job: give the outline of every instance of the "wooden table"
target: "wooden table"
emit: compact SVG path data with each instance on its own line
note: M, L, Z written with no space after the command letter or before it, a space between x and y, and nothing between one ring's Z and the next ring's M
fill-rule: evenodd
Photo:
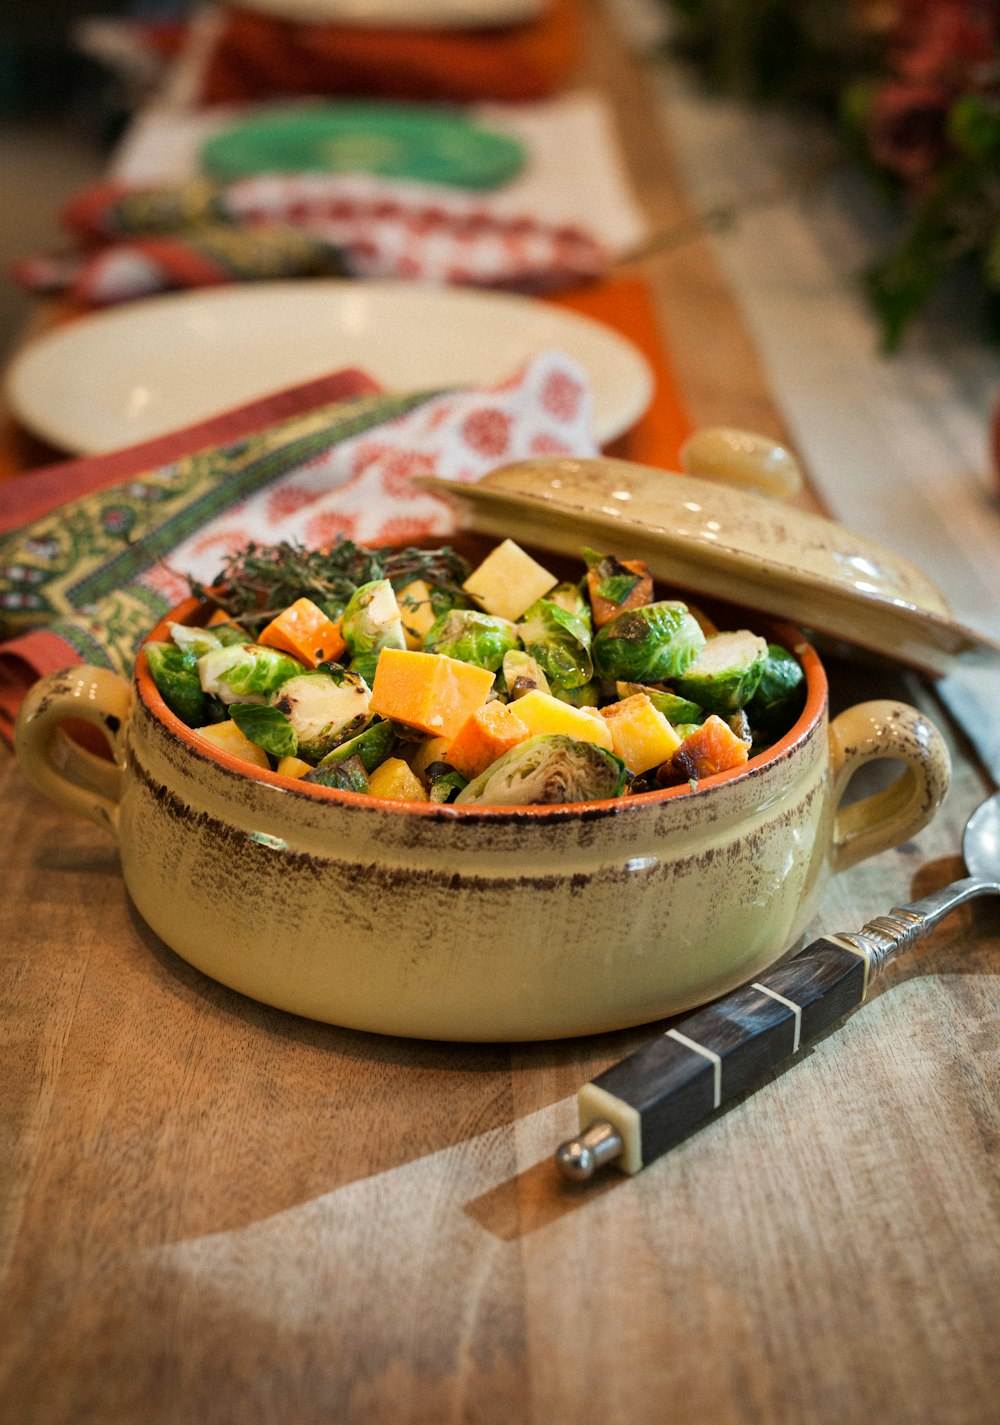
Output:
M560 1044L461 1046L389 1040L312 1023L251 1003L194 972L154 938L127 904L114 846L98 829L38 800L5 749L0 754L4 887L0 909L3 1069L0 1228L0 1418L14 1425L248 1425L252 1422L654 1422L985 1425L1000 1418L1000 1190L996 1176L1000 1129L1000 920L989 902L959 911L882 979L868 1005L824 1041L635 1179L611 1173L583 1189L558 1179L550 1153L574 1129L577 1086L657 1032L656 1026ZM694 418L783 433L752 347L704 239L644 260ZM956 777L944 811L916 841L844 874L829 888L815 930L846 929L960 874L960 827L989 784L921 680L832 663L834 705L888 693L921 703L940 723L954 755ZM600 10L593 10L587 70L616 100L632 170L655 221L672 225L686 215L641 82Z

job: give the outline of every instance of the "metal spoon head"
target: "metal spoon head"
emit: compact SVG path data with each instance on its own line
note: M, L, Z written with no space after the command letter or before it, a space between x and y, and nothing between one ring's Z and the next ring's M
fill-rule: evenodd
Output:
M986 800L974 811L965 828L962 846L965 863L971 875L988 880L1000 880L1000 791Z

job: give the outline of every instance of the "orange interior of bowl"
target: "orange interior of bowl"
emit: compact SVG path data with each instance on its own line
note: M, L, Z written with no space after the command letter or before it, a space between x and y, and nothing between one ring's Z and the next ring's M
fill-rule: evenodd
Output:
M364 794L328 787L260 769L202 738L170 711L154 683L144 652L140 650L135 672L135 687L146 708L195 754L219 764L230 771L280 789L348 805L377 802L380 808L405 814L448 818L505 817L559 817L583 812L620 814L630 807L703 794L724 783L747 776L788 754L813 728L827 706L828 688L825 672L816 651L794 626L763 619L757 620L763 632L796 654L806 676L807 699L799 718L780 740L741 766L701 779L694 788L687 783L610 800L552 805L500 806L477 805L468 807L417 802L387 801ZM169 641L169 623L203 624L211 614L212 606L192 597L171 610L144 641Z

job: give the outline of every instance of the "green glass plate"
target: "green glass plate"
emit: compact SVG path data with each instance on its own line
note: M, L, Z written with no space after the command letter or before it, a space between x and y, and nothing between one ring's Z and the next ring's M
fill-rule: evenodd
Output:
M274 111L244 121L208 139L199 152L203 171L217 178L232 179L260 172L358 172L480 189L496 187L516 174L526 161L523 146L513 138L482 127L449 111L394 105L348 103Z

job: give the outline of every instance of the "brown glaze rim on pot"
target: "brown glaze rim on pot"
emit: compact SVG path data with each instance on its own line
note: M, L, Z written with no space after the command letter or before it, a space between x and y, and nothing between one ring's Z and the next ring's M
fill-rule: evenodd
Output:
M134 679L136 692L150 714L167 727L195 755L216 763L231 773L274 787L278 791L333 802L346 806L449 820L454 819L491 821L525 817L563 819L568 816L586 819L625 814L631 809L704 794L725 783L750 777L792 753L813 731L827 707L828 681L818 654L794 625L761 620L766 631L797 657L806 676L807 701L795 723L780 739L742 765L699 780L695 786L685 783L655 791L596 801L539 805L490 807L486 804L468 807L386 799L311 783L257 767L203 739L168 708L154 682L143 648L137 657ZM210 612L211 605L192 597L172 609L150 633L144 642L169 641L171 623L199 623L193 615Z

